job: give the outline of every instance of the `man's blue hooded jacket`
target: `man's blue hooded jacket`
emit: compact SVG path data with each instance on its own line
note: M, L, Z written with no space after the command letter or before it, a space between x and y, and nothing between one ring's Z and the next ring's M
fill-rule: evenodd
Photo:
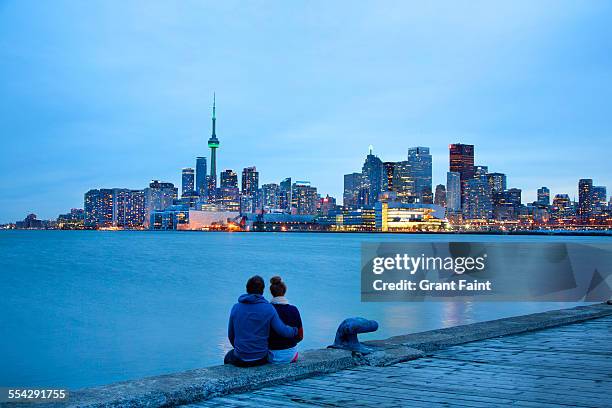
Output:
M279 317L275 309L262 295L254 294L244 294L239 297L238 302L233 307L230 314L228 329L228 337L234 349L237 356L244 361L251 361L260 359L266 357L268 353L268 339L271 326L274 331L284 337L291 338L297 336L297 330L296 328L285 325Z

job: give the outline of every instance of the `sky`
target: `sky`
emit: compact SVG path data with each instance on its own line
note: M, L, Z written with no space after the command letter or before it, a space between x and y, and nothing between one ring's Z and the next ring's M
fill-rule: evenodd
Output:
M508 187L523 188L523 201L533 201L537 187L548 186L552 194L567 193L576 197L578 178L594 178L594 184L612 186L609 161L612 138L612 2L600 1L363 1L64 1L0 0L0 223L19 220L32 211L45 220L83 205L83 193L92 188L143 188L153 179L173 182L180 187L180 168L195 166L195 156L210 155L206 145L211 129L210 117L213 91L217 99L218 170L257 166L261 183L278 182L286 177L310 181L320 193L342 198L343 174L360 170L370 145L383 161L405 160L409 146L429 146L433 155L433 183L445 183L449 143L475 144L476 163L508 175Z

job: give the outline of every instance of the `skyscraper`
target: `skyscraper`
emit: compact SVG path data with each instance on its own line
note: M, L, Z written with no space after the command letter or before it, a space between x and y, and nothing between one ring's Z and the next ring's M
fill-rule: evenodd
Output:
M444 207L446 207L446 189L445 185L441 184L440 184L436 186L434 198L434 204Z
M428 147L414 147L408 149L408 155L407 159L410 164L410 172L411 176L414 181L415 193L419 202L429 204L433 203L432 186L432 157Z
M206 157L196 157L196 190L197 194L201 197L206 197L208 188L207 175L207 161Z
M261 189L262 191L262 207L269 209L275 209L279 208L281 193L279 184L273 183L269 183L267 184L263 184Z
M486 176L488 180L492 193L499 193L506 190L506 175L502 173L488 173Z
M368 205L372 205L376 202L383 187L383 175L384 173L382 160L373 154L373 148L370 146L368 154L362 168L362 188L366 191L364 191Z
M416 200L416 192L415 181L412 175L411 164L408 160L395 163L394 168L393 187L396 194L397 200L403 203L414 203Z
M244 168L242 172L241 208L241 212L246 213L254 213L258 207L258 202L257 202L259 186L259 174L255 166Z
M173 201L177 198L178 190L173 183L165 182L161 182L154 179L144 191L145 201L145 219L144 221L145 227L150 227L150 218L154 211L161 211L173 205Z
M446 196L447 200L447 210L457 212L457 211L461 210L461 187L460 174L457 172L448 172L447 175Z
M309 181L296 181L292 186L292 212L303 215L309 214L313 215L317 213L317 206L319 198L316 187L311 186Z
M394 174L395 162L383 162L384 173L383 176L383 191L393 191L393 182Z
M547 206L550 205L550 191L547 187L543 186L537 190L537 202L538 204Z
M465 181L464 194L464 200L462 204L463 215L465 219L471 220L486 221L492 218L493 212L491 197L491 192L486 177L481 177L479 178L473 178Z
M578 190L579 199L578 206L578 216L583 223L587 222L591 216L593 211L593 183L592 179L579 179Z
M220 173L220 182L219 193L216 201L223 206L229 211L240 211L240 197L238 185L237 173L230 169L227 169Z
M291 177L286 178L279 183L279 195L280 193L279 202L279 208L289 213L291 209L292 198L291 196L292 192L292 188Z
M190 197L194 195L195 183L195 173L193 168L182 168L182 184L181 197Z
M450 169L451 172L456 172L460 174L461 186L461 199L463 204L465 197L465 185L466 181L472 179L474 176L474 145L460 144L451 144L449 147Z
M593 186L592 191L592 199L593 211L598 214L601 214L607 207L607 190L605 186Z
M343 205L351 209L356 209L358 206L359 193L362 183L362 173L351 173L344 175L344 178Z
M217 164L216 155L216 151L220 144L220 143L216 135L216 99L214 94L213 96L212 126L212 134L208 142L208 146L211 151L210 175L209 179L208 188L209 196L214 196L216 191L217 183L216 168Z

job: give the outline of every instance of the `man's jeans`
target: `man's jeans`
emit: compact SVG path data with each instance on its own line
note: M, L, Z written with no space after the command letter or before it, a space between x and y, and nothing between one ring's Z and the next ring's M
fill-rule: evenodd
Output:
M238 367L251 367L263 365L268 363L267 356L261 359L252 361L245 361L240 359L235 353L234 348L225 355L224 360L224 364L231 364Z

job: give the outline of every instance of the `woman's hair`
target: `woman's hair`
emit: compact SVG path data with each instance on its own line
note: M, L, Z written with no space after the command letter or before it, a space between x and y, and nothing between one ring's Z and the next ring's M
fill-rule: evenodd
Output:
M279 276L275 276L270 279L270 291L273 297L282 296L284 296L286 292L287 288L285 283L283 282L281 277Z
M262 277L258 275L255 275L248 280L246 285L246 289L248 294L256 294L263 295L265 285L264 281Z

